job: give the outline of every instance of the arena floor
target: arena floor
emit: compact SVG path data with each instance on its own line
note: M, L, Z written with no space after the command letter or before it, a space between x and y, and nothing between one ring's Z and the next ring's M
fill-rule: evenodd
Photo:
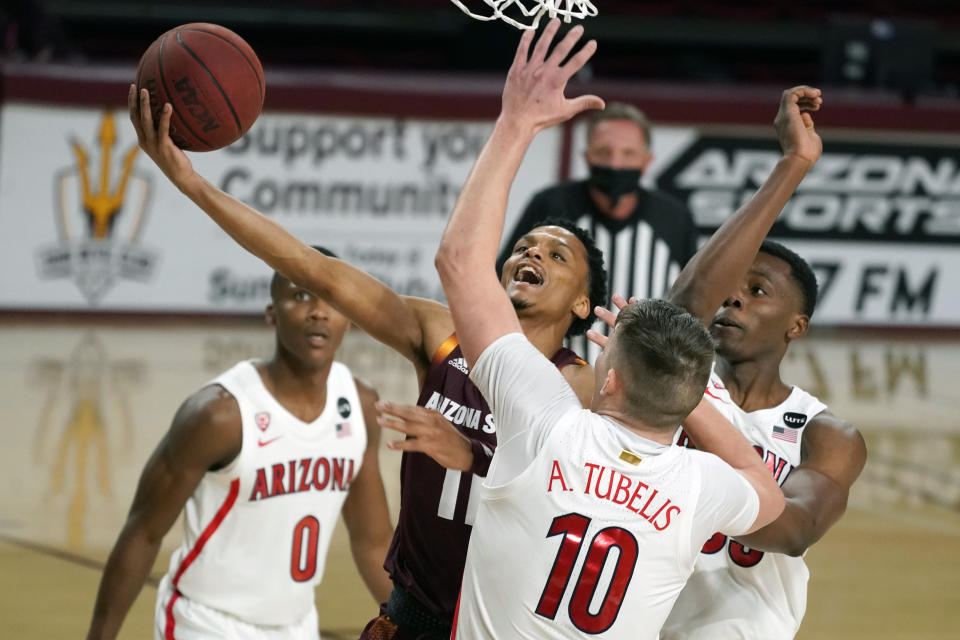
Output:
M94 318L69 322L23 316L0 322L0 403L6 416L0 440L0 548L0 635L23 640L84 637L103 563L124 520L141 467L184 397L239 359L270 354L273 333L251 321L174 323L167 320L109 322ZM856 423L866 436L870 456L865 472L855 487L847 515L807 556L812 575L807 615L799 639L926 640L956 638L960 624L960 396L954 389L960 365L960 336L925 338L860 333L815 334L794 345L785 367L788 379L822 397L835 413ZM377 608L355 573L342 524L335 535L317 600L324 638L354 638ZM391 400L410 402L417 396L411 368L400 357L355 331L345 339L340 358ZM155 587L147 585L136 602L119 637L151 638ZM399 494L399 455L383 448L380 460L394 516ZM179 523L168 537L152 574L158 579L166 569L169 553L179 540Z

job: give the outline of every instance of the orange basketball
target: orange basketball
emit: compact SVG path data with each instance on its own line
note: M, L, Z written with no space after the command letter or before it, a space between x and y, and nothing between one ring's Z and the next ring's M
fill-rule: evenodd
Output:
M238 139L252 126L262 110L265 88L261 63L251 47L236 33L219 25L204 23L190 23L171 29L153 42L143 55L139 63L136 82L138 89L146 88L149 92L151 109L155 123L164 103L169 102L173 108L170 131L171 138L180 148L191 151L208 151L225 147Z

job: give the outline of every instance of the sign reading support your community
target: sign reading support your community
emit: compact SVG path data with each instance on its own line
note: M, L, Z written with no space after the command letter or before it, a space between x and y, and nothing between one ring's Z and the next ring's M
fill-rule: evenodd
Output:
M136 146L136 138L125 113L7 103L0 119L0 266L19 277L5 279L0 288L0 307L35 309L156 310L176 312L260 312L269 301L270 268L244 250L183 196ZM297 114L264 114L244 138L222 151L189 155L196 169L212 183L282 225L305 243L325 246L402 294L440 299L444 296L432 261L435 251L462 184L492 128L492 122L406 120L393 118L358 118ZM561 135L555 130L539 135L526 157L510 196L508 227L534 192L556 179Z

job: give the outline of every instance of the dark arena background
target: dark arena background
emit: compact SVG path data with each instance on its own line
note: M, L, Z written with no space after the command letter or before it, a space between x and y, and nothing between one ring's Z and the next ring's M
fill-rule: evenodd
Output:
M499 111L499 93L520 32L504 23L472 21L447 0L270 1L5 0L0 7L0 400L6 418L0 440L0 617L7 636L23 639L82 637L89 622L102 567L126 516L141 468L184 397L239 359L270 355L274 336L262 321L271 271L240 248L174 188L142 153L124 163L136 140L124 107L140 54L159 34L178 24L199 21L223 24L243 36L261 57L267 82L264 112L246 136L225 150L190 157L202 175L312 244L323 244L404 294L442 298L432 258L456 196ZM788 350L784 379L811 391L863 432L869 451L867 467L853 489L847 514L806 556L812 574L801 640L947 640L960 630L960 403L955 387L960 368L960 3L945 0L648 2L597 0L598 16L583 23L600 50L567 93L591 93L640 106L653 121L653 162L642 181L685 202L705 237L762 183L779 154L771 125L782 89L801 83L822 87L826 104L816 119L825 154L784 210L772 233L812 263L822 290L811 334ZM376 609L355 571L342 524L334 538L317 601L323 638L354 638ZM510 196L507 228L535 192L561 179L586 176L582 121L541 132L528 152ZM414 370L394 352L354 330L346 338L339 357L390 401L416 401ZM152 628L156 584L181 536L179 523L166 538L152 577L130 612L120 638L145 638ZM381 466L394 518L399 498L399 454L382 448ZM91 208L105 211L111 222L98 231L86 221Z

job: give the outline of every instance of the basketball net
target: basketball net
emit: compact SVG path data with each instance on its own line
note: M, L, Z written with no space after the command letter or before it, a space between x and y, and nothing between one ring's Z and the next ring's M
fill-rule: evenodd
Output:
M472 12L459 0L450 0L470 17L485 21L500 19L519 29L536 29L542 16L546 14L551 19L560 16L568 24L572 18L580 19L596 16L599 10L588 0L482 0L491 10L491 14L483 15ZM516 8L513 12L517 17L508 16L506 12L512 8Z

